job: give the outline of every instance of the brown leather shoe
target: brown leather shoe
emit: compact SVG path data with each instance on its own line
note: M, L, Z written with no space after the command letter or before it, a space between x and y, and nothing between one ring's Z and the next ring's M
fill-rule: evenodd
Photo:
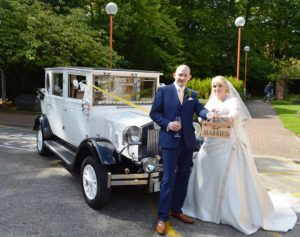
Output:
M176 218L185 223L189 224L193 224L194 222L193 218L192 218L188 216L183 213L171 211L171 216Z
M166 222L161 220L158 220L157 223L156 228L156 232L161 235L164 235L166 232Z

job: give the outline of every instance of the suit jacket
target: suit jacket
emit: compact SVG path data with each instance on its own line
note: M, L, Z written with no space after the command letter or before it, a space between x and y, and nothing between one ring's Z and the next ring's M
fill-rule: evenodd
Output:
M176 116L180 116L181 118L182 129L179 132L184 139L186 145L188 149L192 149L196 146L196 141L193 124L193 117L195 113L203 119L206 120L208 111L199 101L197 97L197 93L191 89L185 88L184 95L184 99L182 105L181 104L178 97L178 93L174 84L163 86L158 88L150 113L151 119L161 127L159 138L159 145L163 148L175 148L179 144L180 138L175 137L176 132L167 129L168 125L171 121L175 121Z

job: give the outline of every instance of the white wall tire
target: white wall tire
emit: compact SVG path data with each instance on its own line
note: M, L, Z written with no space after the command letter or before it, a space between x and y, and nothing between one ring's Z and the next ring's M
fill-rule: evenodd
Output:
M37 132L36 139L37 149L39 154L43 156L47 155L48 154L48 150L46 146L45 145L44 141L44 137L43 133L42 128L40 125L39 128Z

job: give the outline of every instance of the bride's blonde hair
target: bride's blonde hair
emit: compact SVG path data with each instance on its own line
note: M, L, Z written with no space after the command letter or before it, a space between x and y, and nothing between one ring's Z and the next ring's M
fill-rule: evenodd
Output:
M231 98L236 98L238 102L240 109L240 116L241 121L245 121L251 118L251 116L248 110L240 96L238 92L234 87L231 82L225 79L225 77L221 76L217 76L213 78L212 79L211 85L212 87L212 92L207 103L207 104L210 103L210 98L211 100L214 96L213 89L213 83L218 82L219 82L226 87L226 91L230 99Z
M219 82L223 85L224 85L226 89L226 93L230 92L229 91L229 88L227 82L227 81L223 76L219 75L214 77L213 76L211 83L211 88L213 91L213 83L215 82Z

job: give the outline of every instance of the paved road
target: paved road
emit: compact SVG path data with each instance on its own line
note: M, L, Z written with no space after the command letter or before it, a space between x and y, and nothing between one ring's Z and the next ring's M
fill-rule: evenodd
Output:
M270 103L263 102L260 100L251 100L247 102L247 107L251 113L252 119L248 121L246 126L248 134L249 139L251 144L252 153L256 155L278 157L296 160L300 161L300 138L297 138L297 136L285 128L284 127L276 112L272 107Z
M62 162L53 157L40 157L35 150L35 135L30 129L9 127L0 125L0 211L0 237L25 237L32 236L36 237L55 236L69 237L84 236L88 237L97 236L105 236L109 237L120 236L159 236L153 231L156 219L156 207L158 198L157 194L147 194L143 188L117 188L113 189L111 201L109 205L100 211L96 211L90 208L85 202L80 189L80 180L78 176L70 174L63 166ZM300 190L299 186L300 178L300 165L290 160L258 157L256 161L264 184L268 188L277 189L284 192L289 192L296 197L300 198ZM245 236L228 226L196 221L196 225L186 225L172 218L167 236L174 237L184 236L188 237ZM252 236L257 237L264 236L281 236L298 237L300 232L300 225L299 220L297 226L291 232L284 234L260 230ZM295 209L300 209L299 199L294 204Z

